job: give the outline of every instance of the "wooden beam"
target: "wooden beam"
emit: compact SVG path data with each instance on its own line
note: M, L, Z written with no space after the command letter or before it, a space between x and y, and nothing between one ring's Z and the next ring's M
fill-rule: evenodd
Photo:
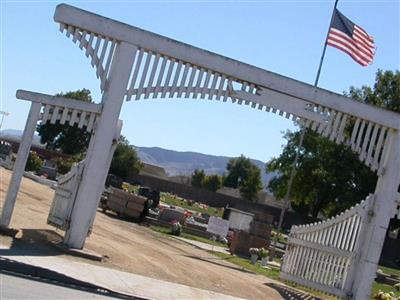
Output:
M85 102L74 99L49 95L30 91L22 90L17 90L16 95L17 99L26 100L39 103L46 104L80 110L88 112L100 114L102 109L102 105L93 103Z

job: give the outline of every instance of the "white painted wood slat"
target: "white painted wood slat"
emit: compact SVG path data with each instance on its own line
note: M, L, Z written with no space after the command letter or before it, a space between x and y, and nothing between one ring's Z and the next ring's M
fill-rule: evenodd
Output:
M283 260L280 278L296 282L311 287L316 287L321 291L341 297L349 292L350 282L352 278L349 273L356 263L357 253L354 248L362 228L367 223L361 219L367 217L369 208L374 198L371 194L363 201L359 204L335 217L325 221L306 225L297 226L293 226L289 235L286 253ZM337 124L342 124L344 116L342 118Z

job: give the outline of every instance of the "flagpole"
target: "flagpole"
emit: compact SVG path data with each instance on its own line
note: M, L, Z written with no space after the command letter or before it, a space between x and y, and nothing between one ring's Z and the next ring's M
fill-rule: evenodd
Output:
M322 67L323 62L327 46L327 42L329 34L330 29L332 25L333 19L334 14L339 0L336 0L334 6L333 10L330 24L328 30L324 45L323 50L320 61L319 66L316 77L314 85L314 87L317 87L318 85L320 74Z
M271 250L270 256L269 258L271 262L275 256L275 252L279 236L282 229L283 222L286 212L290 207L290 196L294 179L297 169L297 165L299 158L301 149L303 144L306 128L302 126L301 133L296 153L294 161L292 167L288 183L288 186L284 198L284 204L281 210L281 212L278 225L277 232L274 238L274 244ZM314 84L314 88L318 86L319 79L324 59L327 46L327 41L329 34L330 29L332 25L333 19L337 5L339 0L335 0L334 6L333 8L331 20L328 30L323 49L318 69L316 77Z

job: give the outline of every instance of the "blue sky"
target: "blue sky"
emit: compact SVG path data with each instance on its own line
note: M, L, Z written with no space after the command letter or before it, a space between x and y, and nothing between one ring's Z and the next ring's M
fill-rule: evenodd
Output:
M65 1L69 4L233 58L311 84L314 80L327 31L334 1L324 1ZM283 142L282 131L295 128L291 122L275 115L235 104L210 101L173 99L169 100L133 101L124 104L120 118L124 121L123 134L134 144L140 146L154 146L183 151L194 151L218 155L236 156L241 154L265 161L280 154ZM1 64L0 109L11 113L5 118L2 129L23 129L30 103L15 99L16 89L23 89L52 94L85 88L91 89L95 101L99 101L101 96L98 82L88 60L75 44L58 31L58 26L53 20L54 10L59 1L11 1L1 0ZM352 86L372 85L377 69L399 69L399 18L400 12L399 1L357 1L341 0L337 6L342 13L373 35L378 48L374 64L366 68L361 67L340 51L328 47L319 86L340 93Z

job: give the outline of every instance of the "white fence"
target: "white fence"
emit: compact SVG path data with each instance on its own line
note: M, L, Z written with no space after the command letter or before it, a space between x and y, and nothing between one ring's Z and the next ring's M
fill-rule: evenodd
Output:
M356 206L335 217L325 221L312 224L297 226L293 226L289 235L288 243L282 266L280 275L281 279L287 280L344 298L350 296L354 277L353 274L357 262L364 237L365 228L369 218L369 211L371 210L374 200L374 195L369 195L366 199Z
M53 200L48 217L47 223L58 228L62 230L67 230L69 225L69 221L75 197L79 186L80 180L84 167L84 161L82 161L74 165L68 173L58 179L58 183L55 190L55 194Z

